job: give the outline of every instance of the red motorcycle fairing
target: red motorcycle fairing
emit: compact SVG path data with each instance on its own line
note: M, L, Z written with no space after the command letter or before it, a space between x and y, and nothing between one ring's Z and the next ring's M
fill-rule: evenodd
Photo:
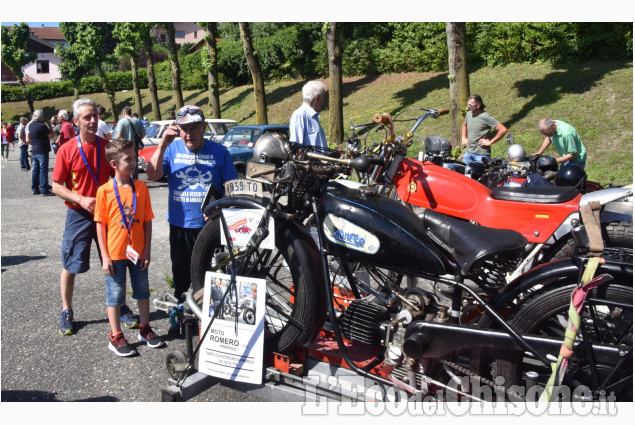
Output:
M531 243L545 243L561 224L572 214L578 212L581 194L567 202L551 203L518 202L514 201L494 199L491 190L477 181L451 170L435 165L430 162L421 162L410 158L402 161L393 180L399 197L403 201L413 205L434 210L444 214L467 220L471 220L483 226L514 230L520 233Z

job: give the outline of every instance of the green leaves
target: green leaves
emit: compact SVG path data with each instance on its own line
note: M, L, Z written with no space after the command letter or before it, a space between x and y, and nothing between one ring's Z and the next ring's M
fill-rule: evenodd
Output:
M30 28L24 21L18 25L14 25L10 32L8 27L2 26L1 31L1 56L2 62L9 67L21 81L23 74L21 68L26 65L34 61L37 57L36 51L29 51L27 45L30 34Z

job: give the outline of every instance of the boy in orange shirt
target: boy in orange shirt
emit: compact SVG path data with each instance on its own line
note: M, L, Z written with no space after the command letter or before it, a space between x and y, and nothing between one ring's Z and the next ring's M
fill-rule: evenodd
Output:
M140 319L138 339L147 343L150 348L162 347L163 342L153 331L149 324L149 297L148 268L150 261L152 222L153 215L148 188L146 184L131 177L137 167L133 141L117 139L106 146L106 158L115 171L115 178L99 187L97 192L94 218L96 222L98 240L102 257L102 267L106 274L106 302L109 321L111 328L109 349L119 356L130 356L136 354L136 350L128 344L121 330L120 319L120 306L124 303L126 287L126 270L130 271L131 286L133 291L132 297L137 300Z

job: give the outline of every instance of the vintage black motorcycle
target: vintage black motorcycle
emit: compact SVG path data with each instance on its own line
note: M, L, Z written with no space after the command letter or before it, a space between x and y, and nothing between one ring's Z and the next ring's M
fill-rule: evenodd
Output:
M271 352L288 353L298 347L308 347L327 322L349 367L357 373L385 385L396 386L409 393L430 394L437 390L472 399L467 388L451 384L460 377L471 377L506 392L509 399L523 399L524 388L537 384L544 385L549 375L552 356L558 354L563 338L571 292L578 284L587 259L572 257L541 265L506 285L504 274L515 268L524 255L526 239L515 231L480 227L427 209L418 216L400 202L379 194L373 185L356 186L333 179L338 173L367 172L383 158L366 154L342 159L337 152L299 146L277 134L258 141L247 175L254 179L268 179L273 191L262 198L242 195L214 199L203 211L210 219L195 242L191 271L193 293L202 289L207 271L262 278L267 280L265 322L265 348ZM587 386L583 399L594 399L613 392L619 400L632 400L632 265L609 261L599 267L597 274L609 274L614 279L592 291L582 312L583 324L563 384L569 388ZM221 232L227 232L222 211L226 208L263 210L262 222L245 248L231 249L221 243ZM376 365L382 365L381 373L358 366L347 352L344 340L377 349ZM274 218L275 249L260 249L260 243L269 235L268 218ZM438 283L454 288L449 305L444 305L435 288ZM397 167L390 164L382 170L390 180ZM341 293L351 294L347 303L341 302Z

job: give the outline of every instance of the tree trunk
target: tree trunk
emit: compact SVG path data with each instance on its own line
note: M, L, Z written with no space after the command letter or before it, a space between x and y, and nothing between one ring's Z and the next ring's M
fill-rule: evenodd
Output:
M466 23L460 23L448 22L446 26L449 66L450 94L451 103L450 107L451 121L451 125L450 142L452 146L461 146L461 130L464 119L465 111L465 107L470 93L469 84L469 77L467 63L466 34Z
M248 23L239 22L240 34L247 63L251 73L253 82L256 105L256 124L268 124L266 94L264 84L264 80L261 68L258 59L255 55L251 37L250 29Z
M329 70L329 123L330 127L329 136L330 141L339 145L344 141L343 110L342 75L342 58L338 26L336 22L331 22L326 34L326 38L328 50Z
M147 34L144 38L144 42L145 48L147 55L147 69L148 83L154 120L155 121L161 120L160 104L158 98L155 74L154 70L154 66L152 54L152 40Z
M79 85L77 83L73 83L73 92L74 100L80 99L79 98Z
M177 110L184 106L183 97L181 87L181 81L180 68L177 49L175 39L175 29L173 23L170 22L166 24L168 46L168 50L171 64L171 70L173 90Z
M208 91L209 103L212 109L212 118L221 118L220 95L218 75L218 54L216 42L217 34L217 24L214 22L210 22L204 27L206 34L205 38L207 46L207 50L210 62L210 68L208 72Z
M17 78L22 90L23 94L24 97L26 101L30 111L30 116L32 116L34 112L34 104L32 99L27 89L26 85L22 79L24 75L17 75L16 73Z
M115 101L115 97L106 78L105 72L101 66L97 66L97 71L100 78L102 82L102 86L109 99L111 107L112 115L116 121L118 113Z
M131 68L133 89L134 93L137 112L140 118L143 118L143 107L141 94L139 85L138 76L138 66L136 58L131 57Z

